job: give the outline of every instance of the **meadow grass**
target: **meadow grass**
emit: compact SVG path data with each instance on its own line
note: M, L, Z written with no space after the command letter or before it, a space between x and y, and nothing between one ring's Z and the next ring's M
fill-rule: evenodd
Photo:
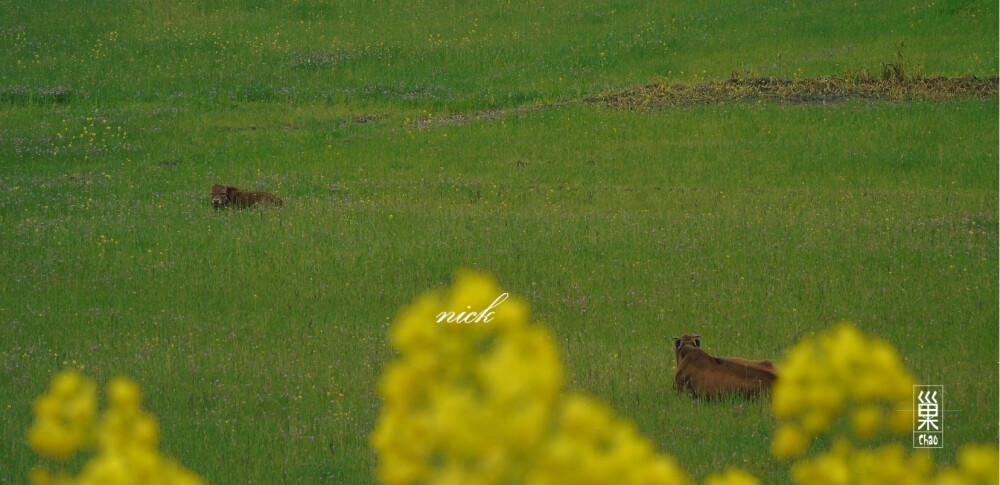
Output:
M251 101L279 104L323 100L333 103L432 112L518 106L527 102L571 99L605 89L631 87L661 76L678 81L724 78L736 70L777 77L837 75L894 61L900 42L908 61L934 75L995 74L996 6L987 1L953 0L916 5L906 2L830 6L771 2L735 7L726 2L672 6L604 1L536 4L479 2L465 7L434 1L399 4L305 1L286 4L227 1L203 2L156 2L141 10L121 1L86 4L50 2L26 3L7 0L0 39L10 46L2 59L9 68L0 74L0 85L48 89L65 86L102 104L174 101L193 98L212 105Z
M696 402L673 392L670 336L697 331L710 353L775 359L800 338L845 318L896 346L921 383L944 384L951 407L942 460L951 461L960 443L997 440L997 99L940 102L725 103L631 112L574 102L584 96L644 84L657 75L681 81L727 78L734 69L787 78L841 74L891 61L901 40L907 60L932 75L996 75L996 5L983 2L899 3L837 8L775 3L740 10L719 2L700 7L593 3L457 7L429 1L393 7L315 2L154 2L142 13L117 2L21 4L1 1L0 38L13 47L0 54L0 115L0 295L0 403L3 409L0 481L21 482L37 460L24 443L32 399L57 369L74 366L104 382L118 373L136 378L146 392L145 404L162 419L165 452L215 483L370 482L375 458L365 442L379 408L375 379L390 356L385 331L400 306L428 288L445 285L457 266L488 270L511 292L527 297L537 317L551 326L562 348L570 387L601 397L697 478L734 463L776 484L787 480L787 465L770 458L767 447L774 423L764 402ZM207 189L216 181L275 192L287 202L281 211L213 211Z

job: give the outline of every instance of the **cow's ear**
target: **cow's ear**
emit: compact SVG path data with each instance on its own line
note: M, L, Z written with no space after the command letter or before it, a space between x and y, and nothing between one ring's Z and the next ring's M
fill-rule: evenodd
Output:
M673 338L675 349L679 349L681 345L681 340L677 337L673 337Z
M694 342L696 347L700 348L700 340L699 338L695 338Z

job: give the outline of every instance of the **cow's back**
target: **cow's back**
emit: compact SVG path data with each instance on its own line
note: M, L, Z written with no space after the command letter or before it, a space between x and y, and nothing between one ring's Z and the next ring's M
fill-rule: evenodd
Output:
M677 351L678 367L675 377L675 387L679 393L689 389L696 396L709 398L729 394L736 394L746 396L755 396L768 392L778 378L771 361L751 361L746 359L713 357L699 348L683 347Z

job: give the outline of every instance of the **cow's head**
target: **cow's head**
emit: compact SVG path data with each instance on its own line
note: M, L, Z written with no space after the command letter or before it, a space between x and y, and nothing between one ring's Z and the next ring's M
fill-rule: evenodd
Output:
M229 203L231 199L230 194L236 188L226 185L214 184L211 188L211 202L213 207L218 208L223 207Z
M679 337L673 337L674 345L675 349L675 353L679 352L683 348L687 346L696 348L700 348L700 335L694 335L686 334Z

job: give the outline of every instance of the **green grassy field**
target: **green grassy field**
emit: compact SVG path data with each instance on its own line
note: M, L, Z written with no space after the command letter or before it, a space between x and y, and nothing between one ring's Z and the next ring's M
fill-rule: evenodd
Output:
M147 407L161 419L164 450L214 483L371 483L375 458L366 443L379 407L374 384L390 353L385 332L398 308L426 289L445 285L458 266L490 271L509 292L525 296L561 344L570 386L608 402L697 479L733 463L773 483L787 482L787 467L766 452L774 421L762 402L696 402L673 393L671 336L696 331L710 353L777 359L798 339L845 319L895 345L921 383L944 385L949 409L942 462L963 443L998 441L998 99L938 102L716 103L628 112L580 101L585 97L663 79L681 82L726 79L734 70L789 79L879 70L902 50L909 70L944 76L997 75L997 5L990 1L884 2L832 7L774 1L738 8L725 1L685 5L608 1L466 6L422 0L393 6L364 2L0 2L0 164L0 457L0 482L21 483L38 460L24 442L33 400L58 368L75 367L100 380L127 374L142 383ZM213 182L269 190L286 200L281 211L214 212L207 197Z

